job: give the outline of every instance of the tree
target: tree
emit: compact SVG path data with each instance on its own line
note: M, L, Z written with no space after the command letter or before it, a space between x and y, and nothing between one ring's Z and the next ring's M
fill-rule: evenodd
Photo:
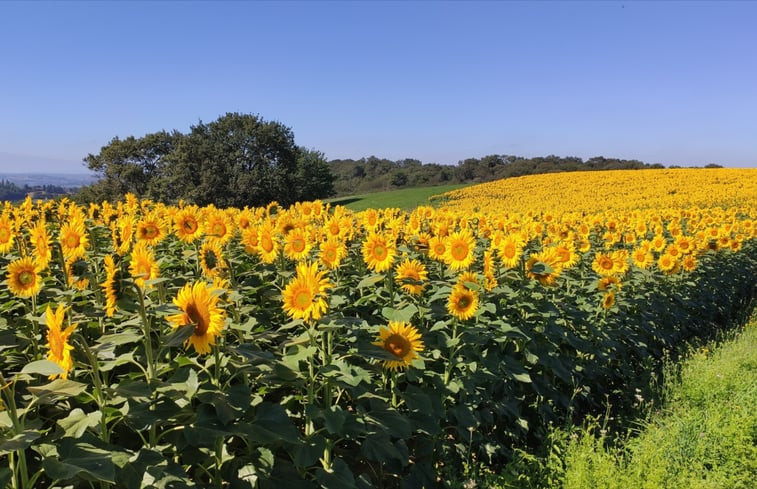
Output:
M334 179L331 168L326 159L324 154L315 150L310 150L303 148L298 148L297 165L297 200L304 201L310 201L331 196L335 194Z
M189 134L161 132L138 138L131 136L123 140L116 137L96 155L89 154L84 160L89 169L99 174L101 178L97 183L80 192L80 198L90 200L118 200L128 191L140 197L171 203L180 199L200 205L214 204L218 207L263 206L274 200L285 206L300 200L321 198L333 194L333 177L322 153L296 147L292 130L278 122L266 121L255 115L234 113L228 113L211 123L200 122L190 128Z
M183 137L182 133L161 131L138 138L130 136L122 140L115 136L97 155L90 154L83 160L88 168L100 176L100 180L88 190L92 197L101 200L118 200L126 193L132 193L140 197L151 197L151 183L156 179L160 178L165 170L166 158L174 151L177 144Z

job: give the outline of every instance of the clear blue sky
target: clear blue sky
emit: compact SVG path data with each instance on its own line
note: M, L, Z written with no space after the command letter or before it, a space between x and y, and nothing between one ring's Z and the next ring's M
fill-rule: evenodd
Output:
M490 154L578 156L584 158L600 155L679 165L701 165L712 162L734 167L757 167L757 2L307 2L0 2L0 171L85 171L81 158L97 151L113 137L139 136L164 129L186 131L199 121L210 122L226 112L252 113L291 126L298 145L323 151L329 159L371 156L453 164L464 158Z

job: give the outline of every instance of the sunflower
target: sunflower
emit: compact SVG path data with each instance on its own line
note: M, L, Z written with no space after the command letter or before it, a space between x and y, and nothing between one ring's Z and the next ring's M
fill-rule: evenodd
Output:
M274 233L274 226L270 221L266 221L259 229L258 247L258 251L262 262L268 264L273 263L278 256L280 247L279 241Z
M454 286L448 299L447 306L448 311L455 317L461 320L466 320L472 317L478 309L478 295L476 291L470 289L464 285L459 284Z
M319 260L326 268L333 269L339 267L342 259L347 255L347 251L343 243L338 238L330 237L319 244Z
M667 274L673 273L677 271L678 265L676 258L664 252L659 258L657 262L658 268L663 272Z
M599 291L605 291L615 289L619 290L622 288L622 284L621 280L617 277L613 276L607 276L599 279L598 284L597 282L597 287Z
M15 238L14 221L9 215L5 214L0 219L0 253L8 253L13 247Z
M154 246L163 240L166 235L162 219L155 213L150 213L138 222L136 235L138 240L143 241L150 245Z
M612 307L615 303L615 293L612 291L608 291L610 292L606 292L603 296L602 303L602 308L606 310Z
M611 255L613 262L613 267L614 274L620 275L624 275L627 271L629 267L628 252L624 249L614 251Z
M40 269L40 270L46 268L50 261L52 255L51 253L50 238L45 225L44 221L39 221L30 229L30 239L34 249L35 260Z
M283 251L285 256L290 259L296 261L300 261L306 259L312 248L312 243L310 242L304 229L300 228L294 228L284 236L284 244Z
M133 249L130 264L129 270L135 282L140 288L145 289L145 280L156 279L159 275L159 266L155 260L154 253L144 241L140 241Z
M424 345L420 334L417 329L408 323L402 322L389 321L388 326L384 326L380 328L377 341L372 344L385 350L396 358L396 360L384 360L384 367L388 369L394 370L406 367L418 356L418 352L423 351Z
M252 254L259 254L259 231L257 226L251 225L244 228L242 232L241 242L246 252Z
M367 237L362 246L362 253L365 261L369 268L376 272L382 272L388 270L391 266L396 254L396 244L391 238L377 233L370 233Z
M414 259L405 259L396 267L395 279L396 283L400 285L400 288L409 294L419 296L425 288L425 284L421 283L427 280L428 275L425 265L419 261Z
M435 260L439 261L443 261L446 253L447 247L446 241L443 237L439 236L431 236L428 241L428 251L429 257Z
M686 254L683 259L681 265L684 270L688 272L694 271L697 267L698 263L696 257L692 254Z
M212 210L206 217L203 227L205 235L218 241L223 244L227 243L233 236L234 232L233 226L233 222L225 211L221 210Z
M575 250L575 246L572 242L568 241L557 245L554 250L558 257L562 268L565 269L572 267L578 263L579 257Z
M486 290L490 291L498 285L494 272L494 257L493 259L494 250L490 249L485 251L483 259L484 285Z
M186 349L191 344L198 354L208 354L211 350L211 346L215 345L216 337L221 334L225 321L225 311L218 307L219 295L214 287L209 287L205 281L200 281L193 284L186 284L172 301L182 312L165 317L174 329L187 325L194 325L193 333L184 343Z
M561 262L559 256L553 248L548 248L539 253L532 254L525 265L526 272L526 276L531 279L538 280L543 286L550 286L555 284L556 279L562 272Z
M510 235L503 238L499 243L497 250L502 264L507 268L513 268L517 266L520 261L522 250L522 242L518 236Z
M652 264L654 260L653 255L647 250L642 247L638 247L631 254L631 259L634 265L639 268L644 269L648 268Z
M89 280L88 275L89 269L89 265L83 256L72 256L65 261L65 270L69 287L73 287L79 290L85 290L89 285Z
M679 235L675 242L675 245L678 249L682 253L686 255L692 253L695 249L695 244L694 240L690 237L683 235Z
M328 305L325 298L327 289L332 288L331 282L324 277L325 273L318 271L317 264L300 263L296 266L297 276L288 283L282 293L283 299L283 309L290 317L307 321L311 319L316 320L320 319L327 309Z
M107 317L112 317L117 309L117 302L122 292L121 276L120 271L116 265L112 255L106 255L104 258L104 266L106 274L106 279L100 285L105 295L105 308Z
M84 221L80 219L73 219L65 223L60 227L59 238L63 254L66 259L76 256L83 256L86 252L86 248L88 244L88 239L85 226Z
M40 291L42 283L39 274L40 270L38 265L32 257L23 257L12 262L8 265L7 280L7 284L10 292L19 297L29 297L35 295Z
M187 206L176 213L173 218L174 228L174 232L181 242L189 243L193 242L202 235L202 229L199 220L199 209L195 206Z
M227 268L227 264L223 257L220 240L215 239L209 239L204 241L200 249L200 265L202 269L203 275L210 279L212 279L220 274L223 270Z
M61 303L54 312L48 304L46 311L46 325L48 329L47 340L48 353L47 354L47 359L55 363L62 369L62 373L49 376L50 381L58 377L67 379L69 371L73 368L73 361L70 354L74 347L68 343L69 336L75 331L77 324L70 324L66 329L62 329L65 311L64 307Z
M469 229L463 229L448 236L446 240L446 250L444 255L444 259L451 269L457 271L466 269L470 266L474 259L475 240Z
M114 251L121 256L126 255L130 251L134 234L134 224L131 216L125 215L120 217L115 221L110 223Z
M609 276L615 274L616 267L612 255L608 254L601 253L597 253L594 260L592 264L592 268L595 272L601 276Z

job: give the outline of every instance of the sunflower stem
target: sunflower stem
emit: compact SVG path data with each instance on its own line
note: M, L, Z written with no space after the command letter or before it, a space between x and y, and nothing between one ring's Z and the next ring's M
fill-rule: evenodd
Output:
M147 367L148 377L147 379L148 385L155 376L154 363L151 336L151 326L147 316L143 292L141 288L135 284L131 283L137 294L139 301L140 309L139 307L140 316L142 320L144 341L146 360L147 358Z
M96 357L89 347L85 339L81 334L77 334L76 336L92 368L91 374L94 384L94 389L95 399L101 414L100 419L101 438L104 442L109 443L109 432L107 428L107 422L105 408L106 406L105 391L103 387L103 382Z
M31 336L33 351L34 358L36 359L41 357L41 354L37 337L39 333L39 329L37 321L34 320L33 317L36 313L37 306L36 301L36 294L32 294L31 299L31 309L30 314L33 318L30 318L31 328Z
M15 489L25 489L29 487L28 471L25 454L25 449L21 449L8 454L9 460L9 465L12 475L12 487ZM13 426L13 433L16 435L21 434L24 430L23 422L19 419L18 414L17 407L15 403L15 379L7 384L4 377L0 372L0 392L8 388L8 392L5 396L7 400L7 406L10 419Z

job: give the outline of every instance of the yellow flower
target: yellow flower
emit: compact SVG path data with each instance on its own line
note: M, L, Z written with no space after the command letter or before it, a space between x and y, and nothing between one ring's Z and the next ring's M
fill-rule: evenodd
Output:
M697 267L698 263L696 257L692 254L687 254L683 259L681 265L684 270L688 272L694 271Z
M284 236L284 246L283 251L285 256L291 260L300 261L306 259L312 247L312 243L308 239L305 232L302 228L294 228Z
M173 218L174 226L174 232L179 239L183 242L190 243L199 238L202 234L202 229L199 220L199 209L195 206L187 206L176 213Z
M363 258L370 269L376 272L382 272L388 270L392 265L396 252L396 247L395 243L391 238L375 233L370 233L367 237L363 244L362 249Z
M522 241L518 236L512 235L508 235L501 240L497 247L498 254L503 265L507 268L513 268L519 265L522 252Z
M615 262L610 254L597 253L594 260L592 264L592 269L597 273L602 276L609 276L615 274L616 269Z
M30 238L34 248L35 260L41 270L47 267L51 259L52 254L51 253L50 238L45 225L44 221L38 221L31 229L30 234Z
M610 292L605 293L602 300L602 307L606 310L612 307L615 303L615 293L612 291L608 291Z
M635 266L642 269L646 269L653 263L654 259L650 252L643 248L637 248L631 253L631 258Z
M599 279L597 287L599 291L605 291L613 289L613 288L619 290L622 288L622 284L619 278L612 276L607 276Z
M463 229L448 236L446 240L446 249L444 259L451 269L457 271L466 269L470 266L474 259L475 240L471 233L468 229Z
M192 335L185 341L185 349L191 344L198 354L208 354L211 350L211 346L215 345L217 336L221 334L226 319L225 311L218 307L219 295L214 287L209 287L205 281L200 281L193 284L186 284L172 301L182 312L165 317L174 329L187 325L194 325Z
M203 226L205 235L218 241L223 244L227 243L233 236L234 231L233 226L233 222L224 210L214 210L207 215L207 216Z
M85 226L84 221L80 219L74 219L63 224L60 229L59 234L59 240L63 252L64 258L70 258L74 256L83 256L86 252L86 248L88 244L88 239Z
M13 247L15 236L15 232L12 218L8 215L4 214L0 219L0 253L8 253Z
M319 247L319 260L326 268L333 269L339 267L342 259L347 255L347 251L343 243L336 237L330 237L322 242Z
M8 265L7 280L7 284L10 292L19 297L29 297L35 295L40 291L42 283L39 274L39 267L33 258L29 257L23 257L12 262Z
M450 295L448 298L447 307L448 311L455 317L461 320L466 320L473 317L478 308L478 295L475 291L470 289L463 285L454 286Z
M553 248L548 248L539 253L531 255L525 266L526 272L526 276L531 279L538 280L542 285L547 286L554 285L562 270L560 258Z
M388 326L380 327L378 339L373 345L380 347L395 357L395 360L384 360L384 367L393 370L403 368L411 364L412 361L418 357L418 353L423 351L424 346L421 335L416 328L409 324L404 322L389 321Z
M413 259L406 259L398 265L396 269L395 280L402 290L412 295L420 295L426 286L422 283L427 279L427 271L425 266L420 261Z
M156 213L150 213L138 222L136 235L138 240L143 241L150 245L154 246L164 239L166 234L162 220Z
M203 275L210 279L214 278L224 271L227 267L227 264L223 257L220 240L215 239L209 239L204 241L200 249L200 263Z
M297 267L297 276L288 283L282 293L283 301L283 309L291 318L307 320L319 320L329 307L326 301L326 291L333 286L330 281L324 277L325 273L318 271L317 264L299 263Z
M69 336L75 331L77 324L71 324L64 330L62 328L65 310L63 305L59 304L56 312L48 305L46 311L46 325L48 329L47 340L48 353L47 354L47 359L59 365L63 372L49 376L50 380L60 377L64 379L68 379L68 374L73 367L73 361L70 354L74 347L68 343Z
M267 221L259 228L258 248L257 248L262 262L268 264L273 263L278 256L280 245L276 237L273 226L269 221Z
M112 256L107 254L104 258L104 266L106 274L106 280L100 284L105 296L105 308L107 317L112 317L117 309L117 302L122 292L121 283L120 271L117 267Z
M145 281L157 278L159 275L159 266L155 260L154 253L144 241L140 241L134 248L131 258L129 270L137 285L141 288L145 289Z
M429 257L435 260L439 261L443 261L447 250L447 245L446 240L442 237L438 236L434 236L429 238L428 243L428 251Z
M665 253L660 256L657 262L658 268L663 272L667 274L673 273L677 271L677 267L678 263L675 257L674 257L669 254Z

